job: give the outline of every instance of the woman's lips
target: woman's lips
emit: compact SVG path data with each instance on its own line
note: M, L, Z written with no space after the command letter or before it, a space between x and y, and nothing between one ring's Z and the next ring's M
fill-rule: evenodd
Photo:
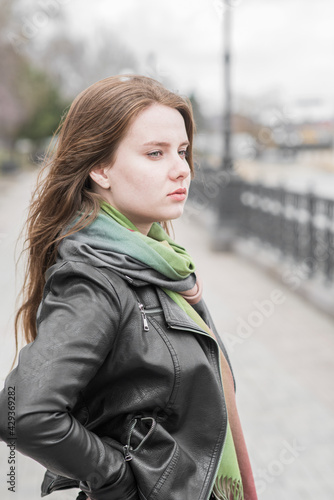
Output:
M187 192L186 188L180 188L169 194L167 196L177 201L182 201L186 198L187 194Z

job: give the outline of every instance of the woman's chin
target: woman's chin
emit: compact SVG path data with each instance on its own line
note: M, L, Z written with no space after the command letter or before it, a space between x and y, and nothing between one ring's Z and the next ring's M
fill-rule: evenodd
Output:
M174 208L175 209L170 211L170 215L163 220L173 220L177 219L181 217L184 211L184 205L178 207L174 207Z

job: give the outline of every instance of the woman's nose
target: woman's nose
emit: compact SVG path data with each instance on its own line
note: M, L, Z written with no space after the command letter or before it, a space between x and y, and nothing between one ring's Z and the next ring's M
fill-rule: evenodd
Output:
M176 178L174 179L181 178L187 178L190 174L190 168L185 158L182 158L178 155L174 160L173 165L171 171L171 177Z

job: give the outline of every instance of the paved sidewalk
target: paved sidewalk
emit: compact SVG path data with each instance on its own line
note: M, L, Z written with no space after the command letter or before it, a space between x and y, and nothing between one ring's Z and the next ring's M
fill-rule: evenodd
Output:
M333 472L334 464L333 450L334 436L334 396L333 392L334 366L332 360L334 349L334 322L290 290L235 254L214 253L208 250L206 229L186 213L183 219L174 224L177 242L184 244L193 256L204 282L204 295L223 339L230 353L237 383L237 399L256 479L260 500L332 500L334 496ZM1 276L0 317L0 384L10 367L13 350L12 331L15 292L13 254L16 236L22 224L35 174L26 173L12 181L0 182L0 272ZM40 484L44 471L37 463L19 454L16 457L16 490L14 494L7 490L6 475L9 471L8 459L9 449L0 442L0 499L5 500L37 500L40 496ZM75 491L53 493L50 500L74 500Z
M203 225L197 226L198 218L193 217L189 210L190 215L175 223L177 241L184 244L191 252L204 281L204 295L219 331L229 351L236 377L238 406L249 448L260 500L305 500L312 499L332 500L334 496L333 468L334 464L334 392L333 388L334 370L333 356L334 348L334 321L281 283L234 253L216 253L208 250L207 240L208 236Z

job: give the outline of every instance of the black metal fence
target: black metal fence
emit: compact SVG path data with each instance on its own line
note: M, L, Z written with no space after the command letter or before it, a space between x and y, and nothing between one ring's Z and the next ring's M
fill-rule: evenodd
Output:
M206 168L193 182L190 192L190 196L196 204L199 200L203 208L211 208L217 211L218 219L222 222L231 215L238 235L244 238L256 238L263 244L279 252L281 261L290 257L297 264L302 265L307 278L320 274L328 284L334 284L334 199L329 199L316 195L311 192L305 193L291 191L283 187L271 187L256 183L246 182L234 174L220 173L212 169Z

